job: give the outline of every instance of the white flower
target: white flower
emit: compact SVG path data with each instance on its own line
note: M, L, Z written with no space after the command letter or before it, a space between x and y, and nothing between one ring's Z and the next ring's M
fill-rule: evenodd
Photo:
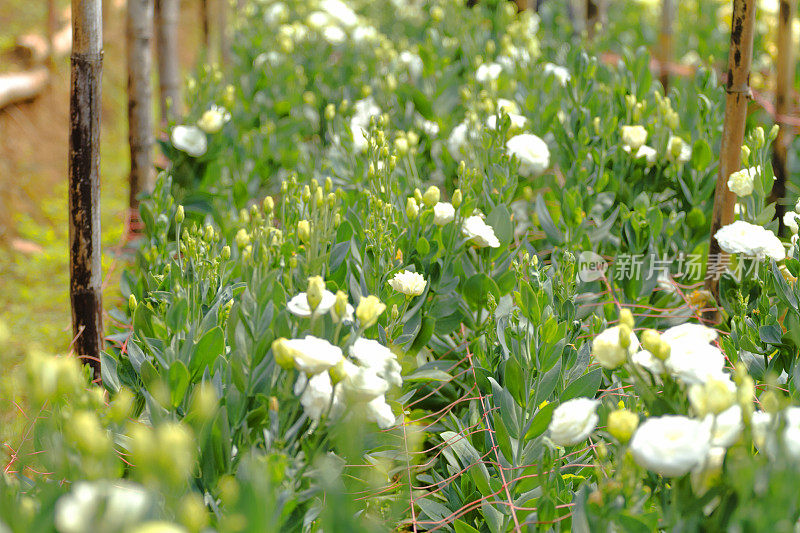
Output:
M298 317L307 318L312 316L311 308L308 301L306 292L300 292L287 303L287 309L293 314ZM336 298L334 294L327 290L323 290L322 294L322 298L314 314L318 315L322 315L330 311L336 302Z
M711 429L711 445L727 448L733 445L739 438L743 429L742 412L740 405L733 405L715 417L711 414L707 415L705 421Z
M521 175L529 178L541 175L549 165L550 155L549 150L545 142L537 136L532 134L521 134L511 138L506 142L506 147L510 155L516 156L520 163L519 171Z
M392 279L388 283L393 289L407 296L417 296L423 293L427 284L425 278L419 273L403 270L405 271L396 273Z
M374 26L367 25L360 25L354 29L352 37L356 43L375 43L378 39L378 33Z
M454 160L459 161L465 157L465 153L468 146L468 125L467 121L463 121L453 129L447 141L448 152Z
M439 202L433 207L434 215L434 223L437 225L442 226L454 220L455 210L452 204L448 202Z
M620 342L620 326L615 326L606 329L597 335L593 341L592 346L592 350L596 359L604 368L611 369L617 368L625 362L629 355L633 355L637 350L639 346L639 342L637 337L631 330L629 340L629 344L627 348L622 346Z
M662 361L652 355L652 353L646 350L641 350L631 356L631 361L635 364L647 370L655 376L659 376L665 373L665 367Z
M386 401L384 396L381 395L375 398L366 404L366 410L367 420L374 422L382 429L386 429L394 425L396 418L390 406Z
M337 365L343 358L341 349L337 346L331 344L326 340L308 335L302 339L291 339L286 342L287 346L293 351L295 367L299 370L308 374L317 374L326 371L332 367Z
M726 448L712 445L703 461L693 468L691 474L691 482L693 490L697 496L703 496L718 478L721 473L726 453Z
M171 135L171 140L174 147L184 152L193 157L199 157L206 153L207 147L207 139L205 134L199 127L195 126L179 125L174 128Z
M682 138L675 136L670 136L667 145L667 159L674 162L683 163L687 162L691 159L692 151L691 147Z
M552 75L558 82L563 88L570 79L570 72L564 67L550 63L546 63L543 68L545 75Z
M389 390L389 384L386 380L379 376L375 368L357 366L346 360L344 362L344 372L345 376L342 382L343 387L347 397L350 401L364 403L372 400L379 396L383 396Z
M484 222L480 216L474 215L465 219L462 226L462 234L472 243L481 248L488 247L496 248L501 245L492 227Z
M783 433L783 440L786 451L791 458L795 460L800 460L800 407L793 406L785 408L783 412L786 422L786 426Z
M101 481L90 482L82 481L75 482L69 493L60 497L56 503L54 517L56 530L60 533L84 533L88 531L119 531L142 520L151 504L150 498L144 488L137 484L121 480L117 480L113 482Z
M632 153L639 150L639 148L645 144L648 136L647 130L642 125L625 125L627 126L622 126L621 131L623 145L628 147Z
M304 409L305 414L311 419L318 421L324 414L328 413L330 418L337 418L344 409L344 405L340 386L336 387L335 393L329 374L325 371L308 378L301 373L294 387L295 394L301 394L300 402Z
M510 115L513 114L518 114L520 111L518 105L514 101L502 98L497 99L497 108L499 111L503 111Z
M783 221L785 225L789 228L793 234L798 234L799 227L798 225L798 221L800 217L796 212L791 211L784 214Z
M639 426L630 443L630 450L635 460L639 465L663 476L675 477L684 475L701 463L707 455L710 447L711 433L708 424L684 416L666 415L667 416L649 418Z
M671 344L670 354L665 363L667 370L674 376L687 385L702 384L711 379L725 379L726 376L723 371L725 361L723 353L716 347L706 343L691 343L683 342L676 344Z
M359 338L353 344L350 348L350 355L362 365L368 368L374 369L378 374L390 384L397 387L402 386L402 381L401 368L394 353L390 349L371 339Z
M402 51L398 58L401 64L405 65L407 67L410 74L413 79L417 79L422 75L423 65L422 59L418 55L408 51Z
M782 243L773 232L762 227L741 220L737 220L730 224L721 228L716 232L715 237L723 251L758 258L769 257L777 261L785 259L786 253Z
M352 28L358 24L358 16L350 7L340 0L321 0L318 6L339 23L347 28Z
M762 411L755 411L751 416L751 425L752 435L754 443L758 449L770 455L774 455L774 435L772 430L774 419L772 414Z
M634 159L638 160L640 159L644 159L648 166L654 164L656 161L658 153L655 149L647 145L641 145L635 153ZM623 150L629 153L631 152L631 147L627 146L623 146Z
M572 446L585 440L595 428L598 421L596 410L599 403L597 400L586 398L575 398L560 405L554 410L549 427L550 439L559 446Z
M350 128L352 133L354 146L358 152L362 152L366 150L368 141L364 133L369 127L370 119L381 114L381 110L376 104L372 96L358 101L354 105L354 115L351 119L350 124Z
M276 2L267 8L264 15L264 19L268 24L272 25L287 22L289 14L287 6L281 2Z
M211 134L219 132L222 128L231 118L230 113L223 107L214 105L209 110L205 111L201 118L198 122L198 126L206 133Z
M502 66L497 63L484 63L479 66L476 72L476 80L480 83L484 83L498 79L502 70Z
M506 112L509 117L511 124L511 129L522 129L526 126L527 122L527 118L524 116L516 113ZM487 117L487 126L492 130L496 130L498 122L498 115L494 114Z
M322 33L325 40L329 43L333 45L337 45L343 43L346 39L347 36L343 30L337 26L328 26L324 28Z
M315 11L307 16L306 22L309 27L315 30L319 31L332 23L332 19L329 14L321 11Z
M426 119L420 115L415 117L415 123L424 133L430 137L435 137L439 132L439 125L435 122Z
M686 323L671 327L661 333L661 339L671 345L685 342L707 344L713 342L717 337L717 331L704 325L691 323Z
M729 176L727 183L728 189L739 197L743 197L752 194L754 187L754 179L761 172L760 165L756 167L752 167L734 172Z

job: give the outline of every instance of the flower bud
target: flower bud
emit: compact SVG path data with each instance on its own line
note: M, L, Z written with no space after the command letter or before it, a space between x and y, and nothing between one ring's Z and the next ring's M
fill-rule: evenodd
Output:
M428 207L432 207L438 203L440 199L440 190L435 186L430 186L426 191L423 196L423 201Z
M368 328L375 324L378 318L386 309L386 305L380 301L375 295L369 295L361 299L356 310L356 316L364 329Z
M757 126L752 134L756 144L756 148L760 148L764 146L765 140L765 136L763 128L761 126Z
M418 205L422 203L422 195L421 191L417 188L415 188L413 194L415 199Z
M273 212L275 204L273 198L270 196L266 196L263 201L262 206L265 213L269 214Z
M626 443L631 438L639 423L639 418L637 414L627 409L619 409L608 414L607 427L609 433L622 443Z
M326 106L324 113L325 119L329 121L331 121L335 118L336 112L336 108L334 104L330 103Z
M321 276L313 276L308 278L308 286L306 294L309 306L311 308L312 312L315 311L321 302L326 287L325 282Z
M304 185L304 186L301 193L301 197L304 202L308 202L310 199L311 195L311 191L308 185Z
M294 350L289 346L286 338L281 337L272 342L272 346L273 356L277 364L282 368L286 370L294 369L294 356L295 358Z
M632 330L627 324L623 323L619 327L619 343L622 348L627 349L630 347L631 341L631 336Z
M308 220L300 220L297 225L297 232L299 240L304 244L308 244L310 237L310 224Z
M408 141L406 137L398 137L395 141L395 150L398 155L402 157L408 154L409 149L409 145Z
M406 207L406 214L409 220L415 220L419 213L419 208L416 200L412 197L408 197Z
M242 228L237 233L235 237L235 241L238 247L241 249L245 248L250 242L250 237L246 229Z
M339 322L346 317L347 313L347 306L348 302L347 295L343 291L339 290L336 294L336 299L332 311L332 317L335 324Z
M458 209L463 201L463 197L462 193L460 189L456 189L453 194L451 202L454 208Z
M184 206L182 205L178 205L175 216L175 223L180 224L184 221L185 217L185 213Z
M744 145L742 145L741 150L741 162L743 166L748 166L749 158L751 152L748 146Z
M777 136L779 132L780 128L780 124L775 124L770 130L769 135L768 133L768 138L770 141L774 140Z
M345 367L345 360L341 359L335 366L329 368L328 373L332 384L335 385L345 379L348 375Z
M131 312L135 311L138 304L137 300L134 294L129 295L129 308Z
M620 323L626 325L631 331L635 324L633 316L631 311L627 308L623 308L620 312Z
M661 340L660 334L656 331L652 329L648 329L643 331L641 335L641 343L643 348L648 351L655 356L658 357L658 353L660 352Z

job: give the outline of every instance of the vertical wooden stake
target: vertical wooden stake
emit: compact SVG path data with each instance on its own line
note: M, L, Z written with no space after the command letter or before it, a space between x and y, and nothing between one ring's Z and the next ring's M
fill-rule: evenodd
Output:
M153 38L153 29L154 7L153 0L127 0L127 25L126 29L128 73L128 108L130 159L129 194L129 205L132 217L137 212L139 203L138 196L143 192L151 189L153 184L153 167L152 163L153 139L153 123L151 78L152 74L152 61L151 50Z
M733 222L734 217L735 195L727 188L727 180L731 173L739 169L741 157L741 148L744 137L745 123L750 90L748 85L752 55L756 0L733 0L733 10L731 36L726 84L726 100L725 115L720 150L720 162L715 191L713 212L710 231L710 238L705 285L718 302L719 298L718 286L720 277L716 274L727 264L727 255L723 253L714 235L720 228Z
M228 16L229 0L217 0L218 4L219 17L218 22L220 53L221 62L223 67L226 68L230 66L230 46L228 28Z
M776 217L779 221L780 231L784 229L783 216L787 210L783 200L786 194L786 184L788 173L787 163L788 147L791 142L791 135L790 127L785 121L785 117L792 112L792 92L795 73L792 25L796 12L796 0L779 0L776 78L775 107L777 117L776 122L781 126L774 142L772 158L775 180L769 201L776 202Z
M171 121L182 114L180 79L180 68L178 50L178 38L180 10L180 0L155 0L155 8L159 81L162 126Z
M200 4L201 20L202 27L203 47L205 47L206 55L210 54L211 48L211 41L209 4L210 0L201 0Z
M661 24L659 36L659 48L658 53L660 65L660 81L664 89L666 95L669 87L669 65L673 58L673 25L675 5L673 0L662 0L662 9Z
M590 40L594 39L597 24L601 21L601 8L600 4L603 0L586 0L586 8L585 19L587 35Z
M75 353L93 368L95 380L100 380L100 354L103 344L102 307L102 282L99 191L100 187L99 165L102 57L102 13L101 0L71 0L73 38L71 62L70 117L69 159L68 163L69 187L70 293Z
M47 62L48 68L52 71L55 67L55 62L54 58L55 54L54 37L58 29L58 17L56 4L56 0L48 0L47 9L47 25L46 29L48 50L47 51Z
M523 11L527 9L528 9L529 0L515 0L516 6L517 4L518 11ZM531 2L536 3L536 0L530 0Z

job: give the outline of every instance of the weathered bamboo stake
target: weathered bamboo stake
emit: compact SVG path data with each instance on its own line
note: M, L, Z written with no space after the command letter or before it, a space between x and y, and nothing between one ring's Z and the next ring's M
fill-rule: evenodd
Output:
M210 53L212 44L211 41L210 20L209 5L209 0L201 0L200 5L201 19L202 29L203 45L205 48L206 54Z
M181 103L180 70L178 50L178 28L180 12L180 0L155 0L155 9L160 97L162 124L166 124L170 119L174 119L182 113Z
M528 9L529 0L519 0L515 0L516 6L517 4L518 11L523 11L527 9ZM536 1L537 0L530 0L535 6Z
M718 274L727 262L727 254L723 254L715 235L720 228L733 222L734 217L735 195L727 188L727 180L731 173L739 169L741 157L741 148L744 137L745 123L750 90L748 85L752 55L756 0L733 0L733 10L731 36L726 84L726 100L725 115L720 148L720 162L715 191L713 212L710 231L710 239L705 286L719 302L719 278Z
M220 54L221 61L223 68L230 67L231 54L228 29L228 16L229 0L217 0L219 16L218 23Z
M673 52L673 25L675 5L673 0L662 0L661 26L659 36L659 48L658 52L660 67L660 81L666 94L669 87L669 65L672 60Z
M127 0L127 23L126 28L128 75L128 108L130 159L129 192L129 205L132 214L138 210L139 198L140 194L151 189L153 184L153 173L152 156L154 139L153 132L152 91L151 85L152 67L151 49L153 38L153 27L154 7L153 0Z
M586 6L585 19L587 35L590 40L594 39L596 28L596 26L600 20L601 16L600 3L603 0L586 0Z
M784 200L786 193L786 183L788 174L787 161L788 147L791 142L792 133L784 118L791 112L791 98L795 73L792 26L796 11L796 0L780 0L779 4L778 27L776 77L775 108L778 123L780 127L778 134L774 142L772 158L775 179L769 201L776 203L776 217L779 221L779 231L783 231L784 225L783 216L786 211Z
M69 159L68 163L69 183L70 294L74 339L73 348L78 357L93 368L95 381L101 379L100 354L103 344L102 307L102 277L100 231L100 185L99 164L102 56L102 13L101 0L72 0L73 43L71 61L70 116Z

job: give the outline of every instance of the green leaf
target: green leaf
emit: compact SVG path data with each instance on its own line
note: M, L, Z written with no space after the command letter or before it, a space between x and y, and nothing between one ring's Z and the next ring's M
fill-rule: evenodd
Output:
M462 520L456 519L453 523L454 528L456 533L480 533L478 530L464 522Z
M563 240L563 236L560 231L555 225L553 221L543 197L540 194L535 201L535 210L540 224L548 240L552 244L560 244Z
M560 401L564 402L570 399L578 397L585 397L594 398L600 385L602 374L600 368L596 368L575 380L566 387L560 396Z
M187 323L188 309L188 304L185 298L179 298L173 302L166 314L166 325L173 331L179 331L184 329Z
M453 376L441 370L435 369L425 369L423 370L419 370L408 376L403 377L403 382L410 382L418 381L422 382L431 381L452 381Z
M707 142L703 139L698 139L694 144L692 152L691 165L698 170L705 170L712 161L713 156L712 155L711 149Z
M170 367L168 376L169 378L170 392L170 396L173 407L176 407L180 405L184 398L190 382L190 377L189 372L185 364L181 360L176 360Z
M498 239L502 243L506 243L511 242L513 235L513 226L511 220L511 215L508 209L504 204L500 204L493 209L487 218L486 222L493 228Z
M524 408L527 402L527 391L525 385L522 367L513 356L505 362L504 377L504 384L510 392L519 405Z
M545 405L536 413L529 428L525 435L526 441L536 438L543 433L548 427L552 419L553 412L557 405L554 401Z
M500 298L500 291L495 282L490 277L483 273L478 273L469 278L464 284L463 293L467 299L475 305L485 305L487 300L487 295L491 292L498 302Z
M213 364L217 357L223 354L225 349L224 335L222 330L217 326L205 333L195 346L193 353L189 362L189 369L193 382L203 372L206 367L213 367Z

